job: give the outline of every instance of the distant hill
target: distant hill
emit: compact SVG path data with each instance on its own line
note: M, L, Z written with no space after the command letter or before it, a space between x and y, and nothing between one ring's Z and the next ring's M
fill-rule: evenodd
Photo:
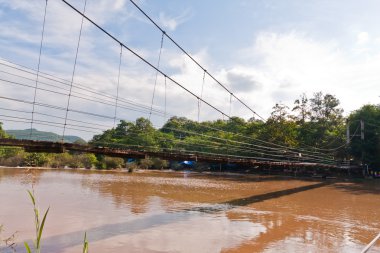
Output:
M27 129L23 130L5 130L7 134L11 135L17 139L34 140L51 141L61 141L61 136L52 132L38 131L37 129L33 129L32 132L32 138L30 135L31 130L30 129ZM86 143L86 141L81 138L77 136L65 136L64 138L64 142L75 143L73 142Z

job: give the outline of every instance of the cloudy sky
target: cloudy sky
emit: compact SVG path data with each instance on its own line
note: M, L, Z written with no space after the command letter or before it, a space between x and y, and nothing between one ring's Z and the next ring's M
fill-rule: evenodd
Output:
M135 2L149 15L179 44L186 50L209 72L260 115L267 119L274 104L280 102L290 105L304 92L309 96L318 91L335 95L339 98L346 114L366 103L380 103L380 30L378 30L380 2L376 0L283 0L218 0L180 0L141 0ZM114 106L118 80L120 101L126 107L117 110L117 119L133 120L140 116L148 117L155 83L157 83L153 108L169 115L185 116L197 120L198 116L198 101L167 80L165 93L165 79L160 74L155 82L156 72L125 49L122 53L119 78L120 45L105 35L88 22L84 22L78 53L77 64L73 78L73 69L82 18L60 0L48 0L45 31L40 64L40 71L68 81L62 92L67 92L72 78L75 84L83 85L96 92L109 95L109 101L86 90L73 88L77 95L70 98L69 109L110 116L106 118L86 116L69 111L69 117L72 121L85 120L100 128L113 125L115 111ZM0 99L0 108L31 111L31 104L16 102L10 98L33 102L34 96L35 74L17 70L9 62L37 70L45 0L0 0L0 79L1 96L9 99ZM157 65L162 34L127 0L87 0L85 13L122 42L153 64ZM253 117L252 113L233 99L230 104L230 95L224 91L207 75L203 83L203 70L199 68L166 38L164 38L160 64L160 69L175 80L225 113L246 118ZM66 108L68 101L67 94L60 95L44 90L37 90L36 102ZM55 115L54 122L62 122L65 112L37 105L35 118L52 122L42 114ZM200 120L221 118L221 114L201 103L200 108ZM7 122L2 118L5 128L28 128L27 124ZM162 115L152 114L152 121L158 126L165 120ZM83 12L84 0L70 0L69 2ZM28 118L31 114L19 114L4 110L0 114ZM145 106L143 111L129 110L128 103ZM42 83L38 86L59 91L59 87L46 86ZM107 105L97 103L93 100L106 101ZM93 97L91 102L79 97ZM40 79L47 84L52 81Z

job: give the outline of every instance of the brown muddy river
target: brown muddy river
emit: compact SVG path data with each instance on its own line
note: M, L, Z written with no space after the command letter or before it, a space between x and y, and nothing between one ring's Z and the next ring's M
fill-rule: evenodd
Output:
M168 252L204 252L208 253L219 252L358 252L380 232L380 180L358 181L353 182L313 181L290 178L228 175L222 176L176 172L137 172L132 174L111 172L62 170L33 170L0 168L0 224L4 225L0 237L4 238L16 231L16 252L24 252L23 243L34 238L34 219L32 205L27 193L33 187L41 213L50 206L42 241L42 252L82 252L83 233L87 232L90 252L145 252L149 253ZM1 242L0 252L13 252ZM379 244L370 252L376 252L380 249Z

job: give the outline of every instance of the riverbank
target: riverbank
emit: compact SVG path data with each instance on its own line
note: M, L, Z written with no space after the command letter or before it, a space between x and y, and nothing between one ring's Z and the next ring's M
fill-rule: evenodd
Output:
M240 178L246 180L253 180L257 181L262 180L267 180L268 178L281 180L284 179L297 179L302 180L319 182L320 181L343 182L355 181L356 182L364 182L368 180L371 182L372 178L356 178L338 177L308 176L300 175L278 174L258 173L245 172L239 171L240 172L222 171L224 172L216 171L208 171L182 170L164 169L160 170L150 169L136 169L132 172L127 169L112 169L104 170L93 168L90 169L86 168L63 168L41 167L33 167L23 166L14 167L4 166L0 166L0 170L2 168L27 170L68 171L83 171L105 173L123 173L130 174L128 173L147 174L170 174L184 176L191 174L193 176L202 176L206 175L212 177L223 177Z

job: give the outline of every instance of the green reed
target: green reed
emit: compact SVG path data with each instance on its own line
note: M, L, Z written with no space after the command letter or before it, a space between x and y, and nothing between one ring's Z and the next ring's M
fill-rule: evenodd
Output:
M35 226L36 240L34 241L34 245L35 253L41 253L41 242L42 234L44 227L47 215L49 211L50 207L47 209L43 217L42 222L40 219L40 215L39 210L36 204L34 193L28 190L28 193L33 205L35 222ZM85 232L83 244L83 253L88 253L89 245L86 232ZM32 253L32 251L28 243L24 241L25 250L26 248L27 253Z

